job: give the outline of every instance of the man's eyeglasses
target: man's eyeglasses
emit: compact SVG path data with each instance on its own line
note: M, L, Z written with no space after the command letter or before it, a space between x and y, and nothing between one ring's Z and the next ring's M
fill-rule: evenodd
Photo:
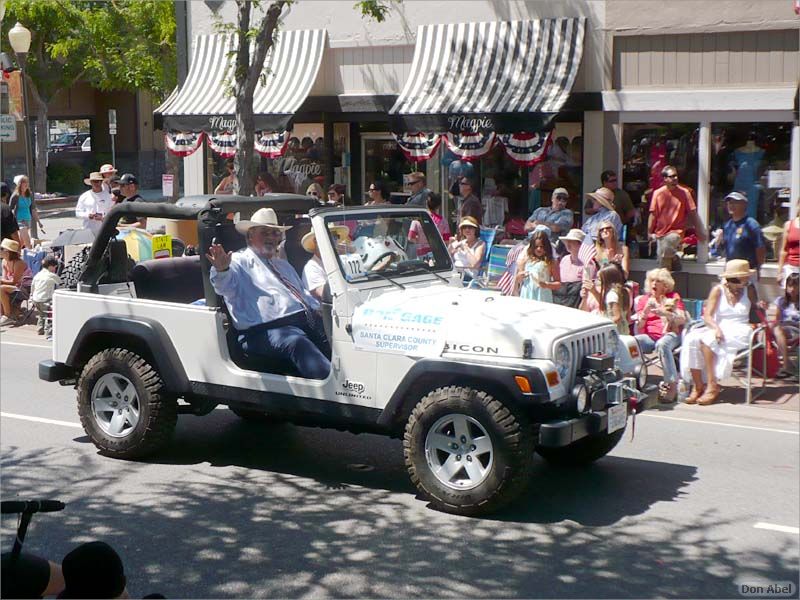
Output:
M672 179L677 178L677 174L675 173L668 173L670 174L665 174L662 176L666 179Z
M564 201L568 200L568 196L561 195L557 195L552 197L557 200L562 200Z
M377 191L377 188L371 187L367 190L370 192L374 192Z
M609 178L607 181L607 183L617 183L617 181L618 181L616 177L612 178Z
M421 181L423 180L414 180L416 181L411 181L409 185L415 185L423 182Z

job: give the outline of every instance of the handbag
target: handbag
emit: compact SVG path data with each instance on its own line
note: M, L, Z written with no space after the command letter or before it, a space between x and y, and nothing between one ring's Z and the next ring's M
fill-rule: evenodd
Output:
M754 369L760 370L760 365L764 365L764 354L766 351L766 372L762 377L769 378L775 378L780 369L780 360L773 332L767 321L765 312L760 308L756 307L754 310L754 316L758 318L758 324L765 325L764 334L764 347L756 348L753 352L752 360L753 360Z

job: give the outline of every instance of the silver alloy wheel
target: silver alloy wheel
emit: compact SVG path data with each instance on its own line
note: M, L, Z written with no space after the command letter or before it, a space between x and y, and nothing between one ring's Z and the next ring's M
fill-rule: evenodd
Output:
M425 453L427 464L433 474L443 485L456 490L468 490L479 486L489 475L493 461L493 447L491 439L484 427L474 418L461 414L450 414L439 418L428 431L425 441Z
M117 373L107 373L100 378L93 387L91 395L91 407L96 423L104 433L112 437L119 438L125 437L133 431L139 422L140 416L140 401L134 385L128 378Z

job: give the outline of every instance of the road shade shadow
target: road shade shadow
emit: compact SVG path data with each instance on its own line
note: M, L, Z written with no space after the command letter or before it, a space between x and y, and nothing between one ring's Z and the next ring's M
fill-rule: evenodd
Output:
M80 436L72 439L74 442L83 444L92 443L90 438L86 435L82 436Z
M588 526L602 526L614 524L626 516L644 514L654 503L677 501L684 494L683 489L697 479L697 467L637 459L608 456L593 464L578 468L553 467L540 460L537 464L527 492L505 510L493 516L496 520L541 523L553 523L569 520Z

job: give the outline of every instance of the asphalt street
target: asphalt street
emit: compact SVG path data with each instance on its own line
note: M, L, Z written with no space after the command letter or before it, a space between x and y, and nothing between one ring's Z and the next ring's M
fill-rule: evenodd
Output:
M633 441L628 434L611 455L587 469L559 470L538 461L528 492L517 503L491 518L471 519L435 512L416 496L405 472L399 440L287 425L259 426L244 423L225 408L204 417L181 416L172 445L148 462L127 462L101 457L79 426L73 389L38 381L36 365L50 354L48 343L28 331L10 330L0 336L0 438L3 499L53 498L68 502L65 512L36 516L25 544L29 550L58 559L78 543L98 538L111 543L124 559L132 598L157 590L169 597L652 597L738 597L737 584L758 581L798 581L798 482L800 442L797 412L738 405L672 408L639 416ZM2 549L9 549L16 523L12 517L2 519Z

